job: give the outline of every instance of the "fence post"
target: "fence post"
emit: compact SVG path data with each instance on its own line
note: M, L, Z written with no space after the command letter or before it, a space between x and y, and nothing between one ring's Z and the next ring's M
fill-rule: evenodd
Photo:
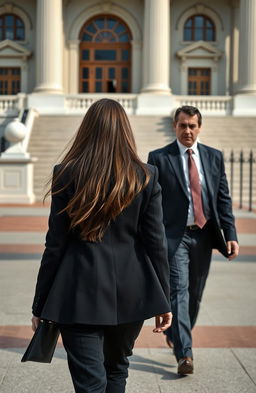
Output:
M234 169L234 152L235 151L231 150L230 159L230 187L231 197L233 197L233 185Z
M240 155L239 161L240 165L240 176L239 183L240 181L239 187L240 185L239 194L239 208L242 209L243 205L243 200L242 202L243 196L243 162L244 164L243 150L241 150Z
M253 167L253 153L251 149L249 156L249 211L252 211L252 189L253 185L252 183Z

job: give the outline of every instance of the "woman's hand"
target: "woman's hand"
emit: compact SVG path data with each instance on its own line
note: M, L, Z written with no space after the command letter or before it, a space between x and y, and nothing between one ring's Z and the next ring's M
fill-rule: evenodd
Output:
M172 313L170 312L162 314L161 314L155 317L155 327L153 330L154 333L160 333L164 331L171 326L172 318Z
M32 320L31 318L32 324L32 329L35 333L35 331L37 328L40 322L40 318L36 317L37 316L32 316Z

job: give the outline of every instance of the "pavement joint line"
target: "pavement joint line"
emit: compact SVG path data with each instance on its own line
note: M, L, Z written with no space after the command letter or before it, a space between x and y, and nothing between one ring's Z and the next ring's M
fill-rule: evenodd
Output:
M236 360L242 368L249 378L253 383L256 387L256 383L247 370L243 363L236 354L233 348L229 349L231 350L231 352L235 358Z

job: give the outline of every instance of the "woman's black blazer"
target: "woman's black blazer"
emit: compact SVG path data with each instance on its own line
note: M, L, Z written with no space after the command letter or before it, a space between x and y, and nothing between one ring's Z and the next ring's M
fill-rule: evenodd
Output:
M78 323L86 324L113 325L141 320L170 311L169 298L169 271L166 241L162 221L161 188L157 181L158 177L157 167L148 166L151 175L148 185L137 196L129 206L109 225L101 242L90 242L79 239L79 235L69 230L70 223L67 213L58 214L67 204L72 195L72 186L68 186L64 191L52 197L51 210L49 220L49 227L46 237L46 245L38 275L35 295L32 309L35 316L66 324ZM59 187L63 187L66 183L64 177L60 180ZM55 166L54 175L58 172L59 166Z

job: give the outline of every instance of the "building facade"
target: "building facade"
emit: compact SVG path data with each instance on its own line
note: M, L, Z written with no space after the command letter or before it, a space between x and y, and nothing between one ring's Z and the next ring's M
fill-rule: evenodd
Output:
M178 105L187 103L197 105L206 113L212 114L256 116L256 0L202 0L198 2L193 0L48 0L0 0L0 102L22 98L22 105L35 108L41 113L69 113L85 109L96 97L104 95L117 96L132 114L170 114L172 109Z

